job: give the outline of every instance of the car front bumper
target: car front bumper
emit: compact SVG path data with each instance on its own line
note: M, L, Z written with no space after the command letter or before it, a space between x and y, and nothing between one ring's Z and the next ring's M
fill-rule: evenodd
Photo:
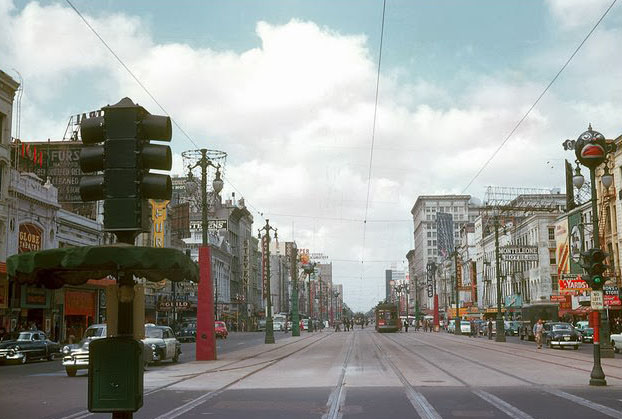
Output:
M78 369L88 369L89 363L89 357L88 353L84 354L71 354L63 356L62 365L66 367Z
M0 353L0 361L20 361L24 358L24 354L20 352L11 351L7 351L9 352L4 352Z

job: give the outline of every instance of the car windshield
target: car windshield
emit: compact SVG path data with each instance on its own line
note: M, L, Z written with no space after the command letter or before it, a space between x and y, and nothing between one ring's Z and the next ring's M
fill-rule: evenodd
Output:
M32 334L28 332L21 332L18 337L17 340L20 341L29 341L31 340L31 336Z
M555 324L552 326L552 330L557 331L572 331L573 329L573 327L569 324Z
M145 329L145 337L148 338L162 338L163 336L163 332L161 329L149 327Z
M101 327L92 327L94 328L89 328L85 331L84 338L100 337L105 335L105 328Z

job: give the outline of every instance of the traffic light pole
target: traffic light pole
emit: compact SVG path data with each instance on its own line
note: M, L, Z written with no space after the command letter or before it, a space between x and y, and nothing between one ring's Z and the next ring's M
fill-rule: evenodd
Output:
M606 382L605 375L601 365L600 318L601 315L600 310L593 310L594 331L593 342L593 354L594 362L590 377L589 384L595 386L605 386ZM598 216L596 194L595 169L590 168L591 188L591 196L593 227L593 231L592 235L595 249L600 249Z

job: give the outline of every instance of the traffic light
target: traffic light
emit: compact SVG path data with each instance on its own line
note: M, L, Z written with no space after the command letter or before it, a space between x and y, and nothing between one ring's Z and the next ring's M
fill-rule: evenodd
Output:
M116 232L127 231L149 231L147 199L170 199L172 190L171 178L167 175L149 173L150 169L171 170L172 160L170 147L162 145L150 144L151 140L170 141L172 134L170 117L149 114L144 108L135 104L128 98L124 98L119 103L102 108L104 113L103 117L86 119L81 124L81 135L84 146L81 151L80 166L84 173L103 172L103 174L83 176L80 182L80 193L83 201L104 200L104 230Z
M582 260L581 266L586 270L587 274L583 277L584 281L588 283L593 290L601 290L605 281L603 274L609 267L603 263L609 255L600 249L594 248L582 253L581 252Z

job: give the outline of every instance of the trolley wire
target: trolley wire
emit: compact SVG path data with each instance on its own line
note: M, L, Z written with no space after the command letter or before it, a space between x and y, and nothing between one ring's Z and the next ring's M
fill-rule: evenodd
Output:
M520 126L558 78L592 34L615 4L618 0L614 0L605 11L600 18L580 43L550 82L548 84L535 101L516 124L510 132L487 160L477 172L462 191L462 195L467 191L472 184L479 176L496 156L503 147L514 134Z

